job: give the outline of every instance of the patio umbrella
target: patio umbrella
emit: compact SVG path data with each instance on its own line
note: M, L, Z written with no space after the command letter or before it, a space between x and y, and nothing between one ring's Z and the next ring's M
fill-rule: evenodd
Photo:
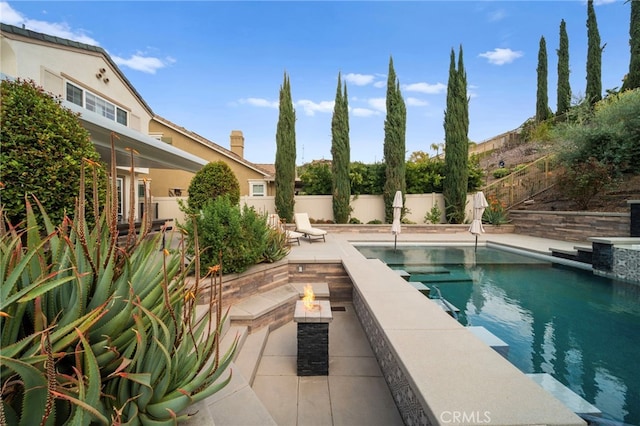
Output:
M391 231L394 236L394 251L396 250L397 240L397 236L401 231L401 224L400 222L401 218L401 214L403 206L402 196L402 192L398 190L395 194L392 206L393 208L393 221Z
M482 191L474 193L473 200L473 219L470 227L469 232L475 235L475 250L477 250L478 235L485 232L482 225L482 218L485 208L489 206L484 195Z

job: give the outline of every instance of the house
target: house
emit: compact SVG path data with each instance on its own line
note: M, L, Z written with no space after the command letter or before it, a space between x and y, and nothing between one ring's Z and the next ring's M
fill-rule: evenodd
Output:
M274 195L275 189L272 176L269 170L261 166L250 162L244 159L244 137L241 131L233 130L230 135L230 150L219 145L162 117L155 115L149 123L149 135L177 148L191 153L210 162L223 161L229 165L234 172L240 184L240 196L263 196ZM149 177L153 183L151 193L153 197L186 196L190 182L194 174L188 170L167 172L157 169L150 169Z
M0 32L0 73L2 78L19 78L32 80L47 91L61 98L64 106L79 114L82 125L89 131L92 141L106 164L111 165L111 134L116 133L115 144L120 217L125 222L132 202L136 221L143 215L146 190L152 197L185 196L192 176L203 166L212 161L222 160L228 163L239 180L242 195L265 196L272 193L272 179L267 171L243 159L244 139L240 131L232 131L230 151L155 114L103 48L60 38L1 23ZM133 157L135 169L131 175L132 149L137 153ZM130 185L134 185L134 199L130 200ZM157 202L151 212L157 218Z

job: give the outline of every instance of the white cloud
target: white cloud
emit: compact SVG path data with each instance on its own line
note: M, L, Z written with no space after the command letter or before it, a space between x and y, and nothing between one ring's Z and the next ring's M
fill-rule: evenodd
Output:
M381 112L366 108L352 108L351 111L352 115L358 117L367 117L381 114L379 113Z
M488 20L491 22L496 22L500 21L506 17L507 15L504 9L498 9L488 13Z
M386 81L382 81L382 80L374 83L373 86L377 88L382 88L386 87L387 84Z
M328 112L332 112L334 107L334 101L322 101L318 103L314 102L310 100L303 99L296 102L295 101L295 105L301 107L306 115L310 116L314 116L316 112L324 113Z
M598 6L608 4L614 3L617 1L615 0L594 0L594 6Z
M507 64L512 62L516 59L523 56L523 52L519 51L514 51L508 48L496 48L492 51L488 51L477 55L481 57L487 58L490 63L497 65L502 65Z
M128 59L113 55L111 56L113 60L117 65L129 68L135 70L151 74L155 74L157 70L165 67L170 64L176 61L172 58L168 58L164 60L155 57L145 56L140 52L133 55Z
M354 73L349 73L344 76L344 81L353 84L357 86L364 86L370 84L374 81L375 77L373 75L369 75Z
M386 113L386 98L370 98L368 101L369 106L375 110Z
M62 38L71 40L90 45L99 46L98 42L81 31L72 30L67 23L55 23L31 19L25 17L15 10L6 2L0 2L0 20L7 24L17 26L24 26L26 29Z
M429 103L425 101L417 98L412 97L408 97L406 100L406 105L411 106L427 106L428 104Z
M418 92L428 94L437 94L445 92L447 87L445 84L441 83L431 84L422 82L420 83L408 84L403 87L404 90L410 92Z
M238 101L242 104L248 104L252 106L261 107L274 108L278 108L279 104L279 101L271 101L261 98L243 98Z

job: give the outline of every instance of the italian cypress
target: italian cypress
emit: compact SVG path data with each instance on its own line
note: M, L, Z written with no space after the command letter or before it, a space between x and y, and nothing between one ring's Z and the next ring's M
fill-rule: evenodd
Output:
M462 45L460 46L457 71L455 64L455 52L451 49L451 57L448 82L446 107L444 119L445 141L445 155L443 193L445 200L445 214L449 223L463 223L465 218L466 202L468 179L468 136L469 122L466 73L463 63Z
M629 71L626 77L625 77L622 89L625 90L635 89L640 87L640 0L630 0L631 5L630 32L630 60Z
M558 59L557 72L558 76L557 87L557 110L556 114L559 116L564 115L570 108L571 97L569 59L569 44L565 21L562 19L560 25L559 47L557 50Z
M588 46L586 72L586 98L589 103L593 104L602 99L601 64L602 50L600 37L597 25L597 21L593 4L593 0L588 0L587 7L588 16L587 19L588 41Z
M339 72L338 79L338 83L331 126L332 134L332 185L333 207L334 219L336 223L347 223L351 212L350 203L351 192L349 171L350 163L349 126L347 89L346 82L342 88L341 74Z
M404 198L406 187L405 176L406 170L405 155L406 149L405 144L406 122L406 107L400 91L400 85L395 73L392 57L390 59L387 85L386 104L386 116L384 128L385 135L384 140L385 182L383 190L383 196L385 207L385 221L391 223L393 219L393 208L392 206L396 191L401 190Z
M296 145L295 128L295 112L292 101L289 77L285 72L283 84L280 89L279 100L279 115L276 133L275 184L275 205L278 215L289 222L293 221L294 206L295 176Z
M536 121L541 122L547 119L549 114L547 80L548 76L547 57L546 42L543 35L539 43L537 74L537 85L536 108Z

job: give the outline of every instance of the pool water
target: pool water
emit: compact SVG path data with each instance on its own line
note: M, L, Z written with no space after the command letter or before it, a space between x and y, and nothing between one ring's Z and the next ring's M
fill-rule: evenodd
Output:
M590 272L567 267L492 248L480 247L441 247L417 246L392 248L380 246L357 246L358 250L368 258L379 258L394 269L402 269L410 274L409 281L419 281L430 287L437 286L446 300L460 309L458 320L464 325L482 326L510 345L508 360L525 373L548 373L603 412L603 418L640 426L640 290L640 286L596 276Z

